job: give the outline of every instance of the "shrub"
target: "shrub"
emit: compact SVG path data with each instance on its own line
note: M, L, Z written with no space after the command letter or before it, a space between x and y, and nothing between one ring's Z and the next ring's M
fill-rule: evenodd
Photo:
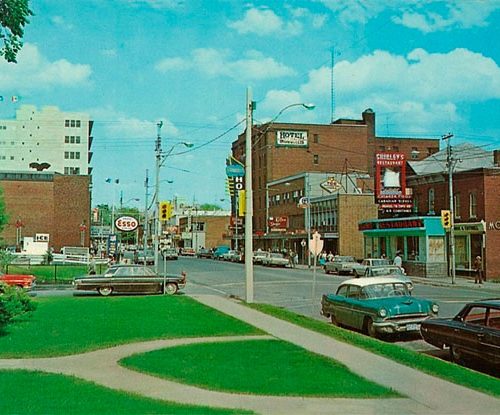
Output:
M35 310L35 304L25 291L16 287L11 287L4 283L0 283L0 330L6 325L11 322L14 318L26 313L28 313Z

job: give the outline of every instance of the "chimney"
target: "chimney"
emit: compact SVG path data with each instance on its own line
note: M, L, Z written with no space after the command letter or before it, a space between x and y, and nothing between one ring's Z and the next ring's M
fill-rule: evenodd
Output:
M494 150L493 153L493 162L496 167L500 167L500 150Z

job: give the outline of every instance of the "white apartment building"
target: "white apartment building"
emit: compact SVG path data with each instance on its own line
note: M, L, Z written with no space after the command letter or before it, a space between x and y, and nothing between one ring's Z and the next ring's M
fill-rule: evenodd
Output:
M84 113L70 112L61 112L56 106L45 107L38 111L34 105L23 105L16 112L16 118L0 120L0 171L33 171L40 170L54 172L69 175L84 175L91 174L90 162L92 154L90 150L92 140L91 133L93 122L89 120L89 115Z

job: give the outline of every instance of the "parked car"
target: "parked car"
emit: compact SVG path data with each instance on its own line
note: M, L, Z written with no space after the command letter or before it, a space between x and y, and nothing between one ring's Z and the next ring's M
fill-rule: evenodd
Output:
M165 260L178 260L178 254L176 248L167 248L162 251L162 255Z
M377 258L365 258L361 263L357 263L352 266L353 274L356 277L363 276L367 268L374 267L378 267L392 265L391 261L387 259Z
M381 335L396 333L419 333L422 322L428 318L437 316L439 308L437 304L430 300L412 297L406 285L397 278L384 277L380 278L375 277L363 279L350 279L341 283L335 294L323 294L321 304L321 315L331 319L332 323L336 325L347 326L361 331L373 337L377 337Z
M286 259L283 254L279 253L273 253L269 252L265 254L267 255L262 259L262 265L269 266L278 266L285 267L289 265L289 261L287 257Z
M136 264L143 264L147 265L154 264L154 250L152 249L146 249L146 251L140 249L137 253L136 260Z
M255 251L254 253L253 251L253 256L252 260L254 264L262 264L263 259L266 257L267 253L266 251Z
M345 256L335 255L332 261L326 263L324 267L325 273L329 274L330 273L337 273L338 275L345 274L352 274L353 268L357 263L353 256Z
M116 265L110 267L103 275L90 275L73 279L73 283L75 290L96 290L101 296L107 296L114 292L117 293L162 293L165 285L165 293L172 295L178 292L178 290L184 288L186 283L186 273L182 271L181 275L171 274L164 275L155 273L151 268L137 265Z
M244 252L240 251L234 251L233 255L231 256L230 261L233 262L243 263L244 261Z
M421 332L423 339L427 342L439 348L449 348L451 360L463 364L467 358L485 361L489 364L500 367L500 299L477 300L466 304L454 318L433 318L422 323Z
M232 261L233 255L234 257L238 255L238 251L234 250L230 250L223 254L222 255L221 259L225 261Z
M35 282L36 278L34 275L26 274L6 274L0 273L0 281L6 283L7 285L25 289L31 289L35 286Z
M361 277L389 277L398 279L406 284L410 292L412 291L414 287L413 283L409 277L405 273L403 268L391 265L376 267L370 267L366 268L364 275Z
M219 260L223 259L222 258L222 255L228 252L231 249L227 246L219 246L214 250L213 254L213 258Z
M196 256L196 252L194 248L186 247L180 249L180 255L187 256Z
M204 248L200 248L197 253L197 257L200 258L212 258L212 252L210 249Z

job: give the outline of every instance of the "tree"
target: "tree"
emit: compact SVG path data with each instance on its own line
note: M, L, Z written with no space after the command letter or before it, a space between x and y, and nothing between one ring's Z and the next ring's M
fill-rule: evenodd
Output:
M33 16L33 12L29 9L29 0L0 0L0 40L3 41L4 46L0 49L0 55L8 62L16 63L17 54L23 45L22 40L24 33L24 26L29 23L28 16Z
M31 312L35 310L36 306L28 295L24 290L9 286L1 282L0 283L0 332L2 331L3 327L9 323L15 318L23 314Z
M206 203L199 206L199 209L205 211L215 211L222 210L222 209L219 205L215 204Z
M2 232L9 219L5 209L5 204L3 196L3 192L1 188L0 189L0 233Z

